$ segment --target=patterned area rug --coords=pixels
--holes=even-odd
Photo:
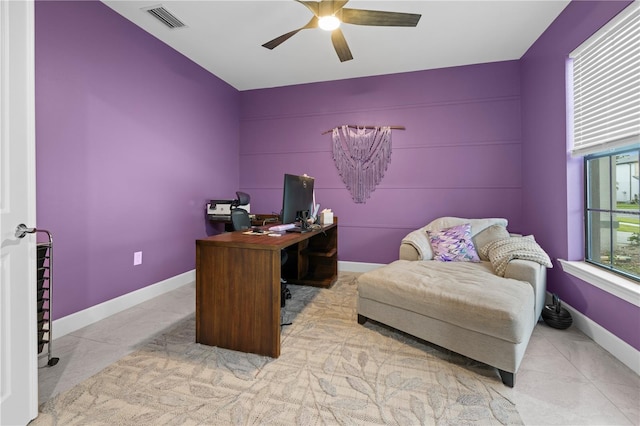
[[[361,424],[373,425],[470,424],[523,424],[515,406],[500,391],[505,388],[494,369],[369,321],[363,326],[356,323],[356,274],[341,274],[337,283],[330,289],[290,286],[293,295],[283,312],[283,322],[293,323],[283,327],[281,356],[277,359],[195,344],[195,317],[184,320],[166,333],[153,339],[134,352],[68,391],[43,404],[33,425],[161,425],[225,425],[248,424],[306,425]]]

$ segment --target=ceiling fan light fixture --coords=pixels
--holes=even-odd
[[[333,15],[329,15],[327,16],[323,16],[319,18],[318,22],[318,26],[322,29],[326,31],[332,31],[336,29],[340,26],[341,22],[340,19]]]
[[[320,28],[330,33],[331,42],[341,62],[352,60],[353,57],[343,33],[339,28],[342,22],[354,25],[402,27],[416,27],[421,15],[419,14],[343,8],[349,0],[321,0],[317,1],[307,0],[294,0],[306,7],[313,15],[307,24],[281,35],[261,46],[271,50],[278,46],[302,30]]]

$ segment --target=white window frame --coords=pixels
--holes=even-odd
[[[615,175],[613,170],[616,166],[614,162],[617,155],[632,152],[637,155],[640,150],[640,146],[635,145],[626,149],[620,150],[599,155],[595,154],[594,155],[585,157],[585,186],[586,190],[585,205],[585,261],[635,281],[640,285],[640,273],[636,274],[622,268],[614,261],[614,256],[617,252],[617,247],[614,251],[615,240],[619,237],[613,226],[616,219],[617,215],[631,215],[640,218],[640,209],[626,210],[621,210],[617,208],[616,192],[612,187],[612,181]],[[590,176],[591,168],[587,168],[587,162],[607,159],[607,187],[604,194],[608,195],[605,205],[595,204],[592,203],[589,196],[591,187],[590,182]],[[610,247],[610,254],[608,263],[604,262],[599,258],[601,253],[591,253],[595,248],[598,252],[602,247],[593,247],[590,231],[601,233],[602,229],[598,226],[594,227],[591,223],[589,212],[593,213],[597,213],[598,220],[606,220],[610,225],[608,235],[604,245]],[[600,234],[599,239],[605,239]],[[603,219],[599,215],[604,215]]]
[[[585,262],[581,261],[569,261],[562,259],[558,259],[562,267],[563,271],[617,297],[634,305],[640,308],[640,287],[636,282]]]

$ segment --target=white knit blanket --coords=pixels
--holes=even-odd
[[[500,239],[491,242],[480,248],[483,255],[488,257],[495,271],[498,276],[504,276],[508,263],[514,259],[520,259],[533,261],[549,268],[553,267],[551,261],[546,252],[542,249],[531,235],[523,237],[512,237]]]

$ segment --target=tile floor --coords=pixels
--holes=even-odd
[[[514,401],[525,425],[640,425],[640,377],[579,331],[573,327],[560,331],[540,323],[536,327],[516,379],[515,389],[504,387],[504,395]],[[55,367],[46,367],[46,354],[40,358],[39,379],[39,399],[41,403],[82,381],[134,350],[136,346],[165,330],[181,319],[193,314],[195,307],[195,284],[190,284],[146,302],[53,341],[53,356],[61,358]]]

